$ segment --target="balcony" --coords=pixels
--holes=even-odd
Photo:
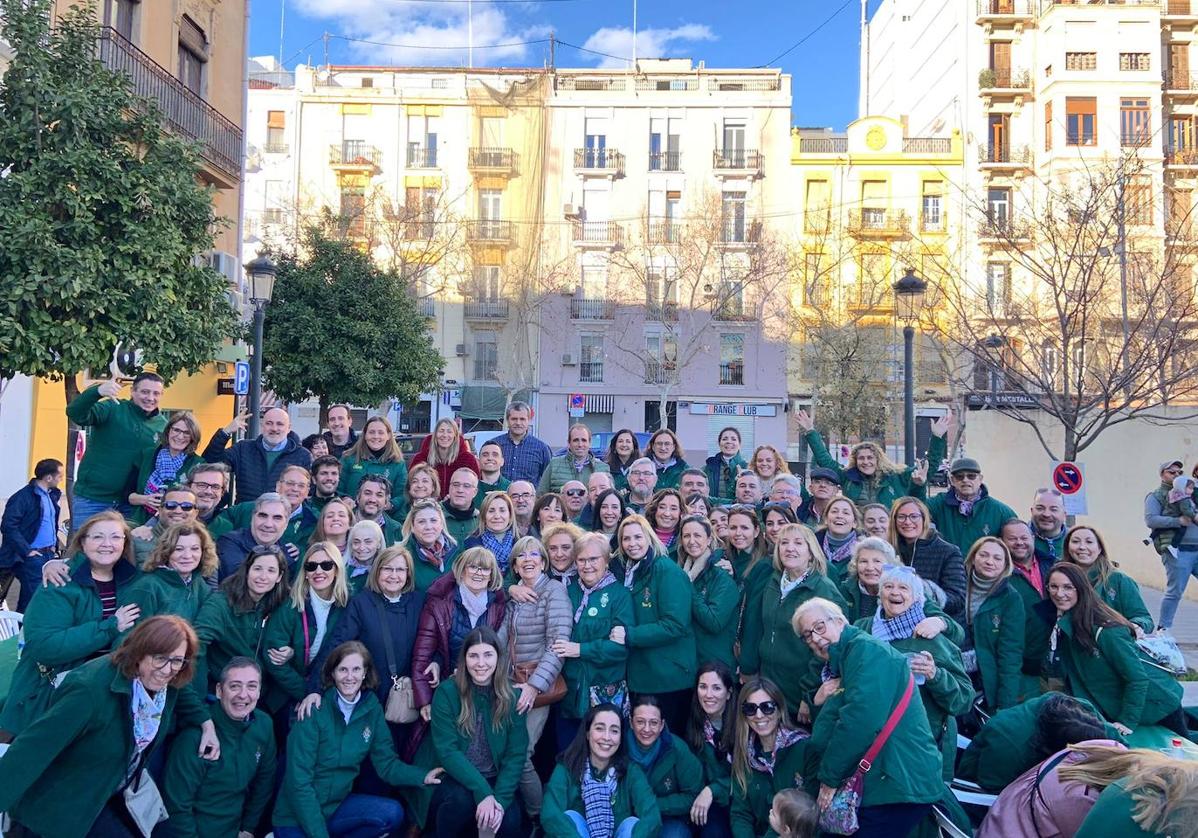
[[[726,249],[731,248],[748,247],[758,243],[761,236],[762,227],[760,221],[746,221],[742,219],[727,219],[721,224],[719,244]]]
[[[345,171],[357,171],[370,172],[378,169],[381,158],[381,151],[377,148],[362,141],[351,140],[330,146],[329,163],[335,169]]]
[[[285,154],[289,153],[290,147],[288,143],[267,143],[262,146],[262,150],[264,154]]]
[[[614,320],[615,306],[615,301],[604,299],[594,299],[575,297],[570,300],[570,320]]]
[[[676,363],[669,361],[662,361],[651,358],[645,358],[645,384],[664,385],[676,382]]]
[[[518,174],[518,155],[509,148],[487,147],[471,147],[469,151],[469,168],[474,171],[490,175],[496,175],[512,177]]]
[[[200,144],[200,156],[219,173],[230,187],[240,180],[244,146],[242,129],[227,118],[112,28],[103,27],[97,39],[97,59],[109,70],[129,76],[132,92],[152,101],[156,106],[165,126],[174,133]]]
[[[625,171],[625,158],[623,154],[613,149],[605,148],[576,148],[574,152],[574,166],[576,173],[582,176],[599,176],[611,178],[622,177]]]
[[[467,319],[492,321],[507,320],[509,316],[509,301],[505,299],[480,299],[480,300],[467,300],[464,305],[464,314]]]
[[[681,223],[673,220],[657,220],[648,222],[647,237],[650,244],[667,244],[680,242],[683,234],[683,227]]]
[[[512,222],[507,220],[482,219],[469,221],[466,229],[467,241],[500,245],[509,244],[512,239]]]
[[[646,300],[645,309],[645,320],[652,322],[676,322],[678,319],[678,304],[674,301],[670,301],[662,302],[651,298]]]
[[[623,230],[617,223],[606,221],[578,221],[573,224],[573,240],[576,245],[610,248],[622,243],[624,238]]]
[[[947,155],[952,152],[952,142],[950,138],[927,137],[906,137],[903,141],[903,153],[908,154],[924,154]]]
[[[433,241],[436,237],[436,222],[432,220],[423,220],[415,218],[401,222],[403,241]]]
[[[262,222],[265,224],[283,224],[286,220],[286,210],[279,208],[268,208],[262,211]]]
[[[999,219],[995,220],[985,219],[978,225],[978,238],[982,242],[1000,246],[1007,244],[1012,245],[1025,244],[1031,241],[1031,228],[1027,223],[1008,219]]]
[[[422,297],[418,300],[418,310],[421,315],[427,317],[435,317],[436,313],[436,304],[434,299],[430,296]]]
[[[1165,78],[1165,94],[1178,99],[1198,99],[1198,76],[1185,74],[1171,74]]]
[[[1031,75],[1027,69],[1013,69],[1008,66],[998,68],[985,68],[979,72],[979,93],[989,103],[1000,101],[1008,101],[1020,106],[1032,91]]]
[[[1165,156],[1165,165],[1173,169],[1193,169],[1198,168],[1198,147],[1178,148],[1172,148],[1166,147],[1164,154]]]
[[[676,172],[681,171],[681,153],[677,151],[670,151],[662,152],[650,152],[649,157],[649,171],[657,171]]]
[[[717,177],[737,176],[754,178],[762,173],[762,156],[758,151],[735,148],[713,150],[713,168]]]
[[[849,234],[857,238],[901,238],[908,235],[910,227],[908,216],[905,211],[882,208],[865,208],[849,212],[847,229]]]
[[[582,361],[579,365],[579,379],[580,383],[603,383],[603,361]]]
[[[839,137],[800,137],[800,154],[847,154],[847,137],[841,136]]]
[[[977,0],[976,23],[985,26],[1023,24],[1033,21],[1032,0]]]
[[[1165,7],[1162,11],[1162,17],[1166,20],[1173,18],[1190,19],[1183,22],[1198,22],[1198,0],[1165,0]]]
[[[713,305],[712,318],[717,321],[726,322],[741,322],[755,319],[754,315],[745,304],[743,298],[733,296]]]
[[[719,367],[719,385],[744,385],[744,366],[743,362],[730,362],[728,363],[721,363]]]
[[[1003,170],[1012,172],[1031,168],[1032,156],[1030,147],[1026,145],[1017,145],[1004,144],[1000,145],[980,145],[978,151],[978,157],[980,168],[984,171],[996,171]]]
[[[406,163],[406,168],[438,168],[438,148],[434,146],[429,147],[411,145],[407,148]]]

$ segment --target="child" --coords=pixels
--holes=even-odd
[[[818,823],[819,811],[813,800],[804,792],[796,788],[781,790],[774,796],[769,816],[769,828],[781,838],[815,838],[819,833]]]
[[[1162,511],[1163,515],[1171,517],[1186,517],[1195,518],[1196,509],[1193,499],[1196,482],[1194,478],[1182,475],[1173,480],[1173,488],[1167,495],[1168,502]],[[1178,554],[1178,549],[1185,531],[1185,527],[1155,529],[1151,532],[1158,553],[1163,555],[1166,550],[1175,558]]]

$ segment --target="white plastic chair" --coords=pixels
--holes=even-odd
[[[970,838],[969,834],[962,830],[937,806],[933,806],[933,811],[939,830],[939,835],[943,838]]]
[[[7,640],[18,635],[21,630],[23,623],[23,613],[0,609],[0,641]]]

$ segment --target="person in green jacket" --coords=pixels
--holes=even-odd
[[[986,711],[991,714],[1018,703],[1022,694],[1022,673],[1026,618],[1023,597],[1009,584],[1013,568],[1012,556],[1002,539],[987,536],[975,542],[964,561],[967,577],[965,616],[966,638],[961,648],[964,664],[975,688],[982,695]]]
[[[528,731],[511,686],[508,661],[496,631],[485,625],[472,630],[464,637],[453,676],[442,681],[434,692],[431,727],[435,754],[445,773],[441,784],[435,791],[430,805],[428,829],[439,838],[485,834],[513,838],[522,835],[523,815],[516,794],[528,749]]]
[[[14,820],[9,835],[35,835],[44,838],[74,838],[85,835],[130,835],[122,792],[128,782],[147,783],[145,768],[177,720],[183,728],[197,724],[204,730],[197,747],[212,760],[220,754],[214,724],[195,703],[182,702],[180,693],[192,678],[198,640],[187,622],[175,616],[158,616],[141,623],[117,651],[78,666],[61,684],[49,709],[16,737],[0,759],[0,808]]]
[[[288,735],[286,771],[272,817],[274,838],[330,838],[363,834],[363,830],[372,829],[370,834],[385,835],[399,831],[404,819],[404,808],[394,799],[352,792],[353,784],[367,756],[380,779],[393,786],[418,788],[441,783],[442,768],[424,769],[404,763],[396,755],[383,710],[374,692],[378,678],[367,648],[358,641],[346,641],[328,654],[321,672],[326,691],[320,704],[296,721]]]
[[[673,734],[663,720],[657,697],[649,694],[634,694],[630,700],[630,724],[625,733],[625,745],[630,761],[642,770],[655,794],[662,819],[662,827],[658,838],[690,838],[691,832],[689,815],[695,799],[704,786],[702,765],[684,741]]]
[[[137,571],[133,563],[133,551],[128,524],[118,511],[105,511],[93,516],[77,530],[67,551],[75,556],[69,581],[62,587],[41,587],[30,602],[23,622],[25,645],[15,670],[0,720],[0,729],[16,736],[45,713],[64,674],[111,649],[142,615],[132,593]]]
[[[755,508],[747,504],[735,504],[728,509],[726,527],[727,531],[725,556],[732,568],[732,574],[740,595],[739,605],[742,614],[737,626],[742,622],[746,602],[757,601],[761,591],[769,581],[772,567],[764,536]],[[738,628],[737,637],[744,633]]]
[[[472,470],[462,467],[451,476],[447,497],[442,504],[445,515],[447,530],[457,544],[461,545],[480,528],[480,510],[474,506],[477,495],[478,477]]]
[[[101,511],[115,509],[126,515],[134,513],[128,502],[134,471],[139,464],[144,450],[152,445],[166,427],[166,417],[159,412],[158,405],[164,390],[163,379],[153,372],[138,373],[132,383],[131,400],[117,399],[123,385],[115,379],[88,387],[66,406],[67,418],[88,430],[88,442],[83,459],[78,467],[71,505],[71,530],[76,530],[93,515]]]
[[[822,597],[846,606],[835,585],[826,575],[826,563],[813,532],[802,524],[789,524],[779,532],[772,563],[773,573],[754,600],[746,600],[740,655],[741,675],[759,675],[777,685],[801,723],[809,723],[812,717],[810,702],[819,681],[820,664],[791,628],[791,616],[801,604],[815,597]]]
[[[738,428],[729,426],[721,429],[717,437],[718,452],[707,458],[704,464],[710,495],[720,499],[734,496],[736,478],[741,470],[747,470],[749,466],[741,451],[742,439]]]
[[[606,834],[618,838],[657,838],[662,824],[657,798],[642,770],[629,760],[623,736],[624,718],[620,707],[610,703],[600,703],[588,709],[575,736],[560,757],[547,785],[541,821],[542,832],[549,838],[589,838],[594,834]]]
[[[559,492],[568,480],[577,480],[586,484],[590,476],[597,472],[610,472],[609,465],[592,455],[590,451],[591,436],[589,427],[581,423],[574,423],[568,430],[568,446],[565,452],[550,459],[541,476],[537,489],[539,495]]]
[[[1153,631],[1155,622],[1144,602],[1137,583],[1128,576],[1116,570],[1114,563],[1110,559],[1101,536],[1095,528],[1087,526],[1075,526],[1066,533],[1064,556],[1061,561],[1075,564],[1085,570],[1087,577],[1104,604],[1125,618],[1135,629],[1136,637],[1140,638]]]
[[[190,487],[178,484],[166,488],[156,516],[143,525],[133,528],[131,532],[136,566],[143,569],[148,557],[167,528],[174,524],[196,522],[200,519],[196,494]]]
[[[838,605],[818,597],[807,602],[794,614],[793,628],[825,663],[828,676],[813,700],[823,704],[812,731],[811,748],[816,769],[812,781],[819,780],[818,800],[821,810],[826,809],[835,793],[852,775],[905,694],[913,685],[912,669],[906,657],[886,643],[848,624]],[[921,700],[913,695],[866,776],[858,816],[858,838],[904,838],[930,813],[931,805],[943,798],[942,761]]]
[[[1047,582],[1049,601],[1038,606],[1039,610],[1055,609],[1056,620],[1050,636],[1049,654],[1058,654],[1070,693],[1088,700],[1125,736],[1141,725],[1160,724],[1188,738],[1188,733],[1181,705],[1182,687],[1172,676],[1157,668],[1143,663],[1137,651],[1134,626],[1098,598],[1082,568],[1068,562],[1060,562],[1050,571]]]
[[[856,541],[843,579],[838,590],[848,606],[845,613],[850,622],[854,623],[863,617],[873,615],[877,609],[881,577],[885,566],[899,563],[894,548],[882,538],[870,536]]]
[[[413,560],[416,591],[425,592],[439,578],[449,571],[459,550],[459,542],[448,532],[444,508],[441,503],[431,497],[414,501],[404,526],[405,531],[409,533],[405,545]]]
[[[142,618],[162,614],[175,614],[194,624],[201,608],[214,591],[208,581],[215,578],[219,564],[214,541],[202,524],[193,522],[170,525],[165,529],[143,566],[143,571],[132,583],[130,597],[138,604]]]
[[[275,543],[285,546],[292,545],[296,556],[305,549],[324,510],[324,505],[319,511],[308,501],[311,478],[307,469],[298,465],[291,465],[284,469],[275,485],[275,491],[287,500],[291,512],[285,528]],[[238,503],[224,510],[208,526],[214,539],[218,539],[226,533],[251,527],[257,500]]]
[[[679,541],[678,562],[691,581],[691,615],[696,647],[696,661],[701,664],[716,659],[730,668],[736,666],[734,649],[739,611],[739,593],[729,570],[730,565],[723,557],[723,551],[715,548],[717,543],[712,525],[705,516],[691,515],[682,520]]]
[[[685,572],[669,558],[646,518],[638,514],[631,514],[622,521],[617,532],[620,565],[624,584],[631,596],[634,615],[633,625],[614,629],[612,638],[628,645],[628,688],[633,692],[658,694],[666,723],[680,730],[684,728],[696,666],[691,613],[692,586]]]
[[[823,511],[822,518],[823,527],[817,532],[817,542],[825,558],[827,569],[825,574],[837,587],[844,582],[854,546],[860,537],[861,518],[859,509],[850,499],[840,496],[829,500]]]
[[[925,594],[923,581],[910,567],[895,565],[886,569],[882,575],[880,605],[875,615],[862,617],[855,625],[859,629],[885,642],[908,659],[934,737],[942,753],[945,782],[952,782],[957,746],[957,726],[955,717],[966,713],[973,704],[974,691],[957,646],[940,633],[930,638],[918,635],[917,628],[924,619]]]
[[[646,445],[645,453],[652,461],[657,473],[656,490],[669,488],[678,489],[682,473],[690,467],[684,458],[685,452],[677,435],[667,428],[660,428],[651,435]]]
[[[407,513],[407,502],[401,499],[394,503],[388,480],[382,475],[365,475],[358,484],[358,490],[355,499],[355,520],[375,522],[383,531],[385,547],[399,543],[403,540],[402,523]]]
[[[935,528],[941,538],[958,547],[963,556],[979,537],[1000,535],[1002,525],[1011,518],[1018,517],[1012,508],[992,497],[984,483],[980,465],[975,459],[962,457],[954,460],[950,468],[950,490],[930,499],[927,504]]]
[[[504,464],[503,452],[502,448],[496,440],[492,439],[482,444],[478,452],[480,475],[476,507],[487,493],[494,491],[508,491],[512,481],[502,475],[501,470]]]
[[[351,597],[365,588],[370,571],[381,552],[388,546],[382,529],[374,520],[360,520],[352,525],[348,537],[349,551],[344,555],[348,590]],[[396,541],[402,542],[402,537]]]
[[[130,518],[133,523],[142,523],[157,514],[157,508],[163,500],[163,493],[167,487],[179,482],[194,465],[203,462],[203,458],[195,452],[201,440],[200,428],[192,412],[185,410],[172,413],[169,422],[156,444],[146,447],[135,466],[132,488],[127,497],[128,504],[136,509]]]
[[[623,708],[628,692],[627,675],[628,645],[613,638],[614,629],[632,627],[635,623],[631,597],[610,569],[611,554],[609,538],[599,533],[584,533],[576,539],[573,554],[577,574],[566,587],[570,598],[574,625],[569,640],[556,639],[551,648],[564,661],[562,673],[567,686],[567,694],[557,708],[557,743],[574,741],[581,720],[591,707],[607,702]]]
[[[740,705],[736,720],[731,775],[731,833],[734,838],[759,838],[771,835],[769,813],[774,795],[780,790],[809,784],[812,766],[809,734],[789,726],[786,700],[780,688],[767,678],[750,677],[740,689]]]
[[[877,443],[869,441],[857,443],[850,451],[848,467],[843,466],[830,453],[824,441],[814,426],[814,419],[804,409],[796,413],[796,421],[804,432],[804,438],[811,450],[813,462],[820,467],[832,469],[840,476],[843,494],[860,507],[873,503],[889,505],[899,497],[909,495],[923,498],[926,493],[926,476],[929,469],[935,471],[947,454],[946,435],[952,425],[952,413],[937,419],[931,423],[931,436],[926,454],[927,465],[905,467],[893,463]]]
[[[737,684],[732,668],[718,661],[700,663],[686,735],[687,743],[699,757],[703,768],[703,787],[696,796],[690,809],[690,818],[701,834],[730,835],[731,764],[738,711]]]
[[[361,478],[367,474],[381,475],[388,480],[392,498],[404,498],[408,477],[405,459],[395,439],[395,435],[389,422],[384,416],[376,415],[368,419],[356,442],[341,457],[341,477],[338,492],[349,497],[356,497]]]
[[[199,838],[203,836],[235,836],[254,833],[273,795],[277,758],[276,742],[270,718],[257,707],[262,685],[262,671],[258,663],[250,658],[235,657],[224,667],[216,688],[217,703],[211,712],[222,754],[215,760],[207,760],[198,755],[199,728],[187,728],[178,735],[171,746],[163,778],[162,794],[169,816],[164,831],[172,838]]]
[[[1076,834],[1077,838],[1192,838],[1198,831],[1195,824],[1195,802],[1198,798],[1198,763],[1174,758],[1146,749],[1125,750],[1096,744],[1079,748],[1087,757],[1084,761],[1060,768],[1059,774],[1062,781],[1102,790]]]

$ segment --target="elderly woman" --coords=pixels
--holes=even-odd
[[[443,492],[448,490],[452,475],[460,468],[466,468],[474,472],[477,477],[480,473],[480,466],[474,455],[470,452],[457,424],[453,419],[443,418],[437,422],[432,433],[423,440],[419,451],[412,459],[413,466],[426,462],[435,469]]]
[[[705,517],[695,515],[682,519],[678,562],[689,578],[692,586],[691,609],[696,648],[696,661],[701,663],[717,660],[730,668],[736,667],[734,649],[739,611],[739,594],[721,550],[717,549],[713,528]]]
[[[548,566],[546,572],[549,577],[568,587],[577,576],[577,569],[574,563],[574,545],[583,532],[577,525],[567,522],[549,525],[542,534],[542,541],[545,547]]]
[[[791,524],[781,530],[773,559],[773,573],[756,598],[746,601],[740,655],[741,673],[748,676],[759,675],[777,685],[785,697],[788,706],[794,708],[800,722],[808,724],[811,718],[810,699],[819,684],[819,666],[809,650],[794,634],[790,627],[792,616],[801,604],[818,596],[844,605],[835,585],[826,575],[825,559],[811,530],[804,525]]]
[[[849,606],[845,613],[847,618],[854,623],[863,617],[875,615],[879,602],[881,576],[886,566],[899,564],[893,549],[888,542],[880,538],[869,537],[857,541],[854,546],[854,557],[850,561],[847,575],[839,590]],[[942,633],[953,643],[959,645],[965,641],[965,629],[945,614],[939,604],[926,597],[926,583],[924,607],[926,618],[916,629],[916,636],[929,638]]]
[[[888,644],[906,657],[916,681],[931,730],[942,752],[945,781],[951,782],[957,745],[957,729],[955,717],[968,711],[974,699],[974,691],[957,647],[943,635],[926,638],[918,635],[915,630],[925,619],[924,608],[925,596],[923,582],[913,570],[901,565],[890,565],[883,573],[880,584],[879,608],[874,615],[860,617],[855,626]]]
[[[846,497],[837,497],[829,501],[824,510],[822,521],[824,525],[819,534],[819,544],[827,558],[828,568],[828,576],[838,585],[844,581],[854,545],[859,537],[858,532],[861,523],[859,509]]]
[[[821,810],[827,810],[835,793],[853,774],[890,718],[896,724],[872,763],[872,769],[865,779],[858,816],[858,838],[904,838],[930,813],[931,805],[943,796],[942,760],[928,722],[928,715],[913,700],[915,681],[909,660],[887,643],[849,624],[838,604],[817,597],[803,604],[794,615],[792,627],[825,666],[825,680],[814,700],[822,706],[814,726],[810,745],[819,785],[818,802]]]
[[[1066,533],[1063,561],[1071,562],[1084,569],[1089,580],[1103,602],[1126,619],[1135,627],[1138,638],[1154,630],[1154,621],[1144,602],[1137,583],[1128,576],[1115,569],[1115,565],[1109,558],[1103,539],[1095,528],[1087,526],[1075,526]]]
[[[417,500],[429,498],[439,501],[448,487],[447,483],[443,491],[438,472],[434,467],[426,463],[416,463],[411,467],[408,477],[408,485],[402,496],[406,500],[409,511]]]
[[[535,537],[525,536],[517,541],[512,551],[514,571],[520,585],[534,596],[530,599],[509,598],[505,619],[499,634],[504,648],[509,650],[513,681],[516,686],[516,710],[524,715],[528,733],[528,753],[519,784],[526,810],[531,817],[537,817],[541,811],[542,785],[532,763],[532,753],[544,730],[551,706],[540,698],[554,689],[564,662],[551,650],[556,640],[569,640],[573,626],[570,599],[565,587],[548,576],[548,561],[544,547]]]
[[[904,564],[911,566],[925,582],[932,582],[944,593],[944,611],[958,621],[964,618],[966,581],[963,561],[959,548],[939,536],[934,528],[928,508],[922,500],[910,496],[897,499],[893,505],[890,526],[889,540]]]
[[[405,546],[413,560],[415,585],[417,590],[424,592],[448,571],[459,551],[457,543],[448,532],[443,505],[433,498],[423,498],[413,502],[403,529],[407,533]]]
[[[967,579],[965,621],[966,637],[962,645],[963,661],[975,688],[983,696],[986,709],[990,713],[1016,705],[1020,701],[1022,693],[1022,669],[1025,638],[1026,615],[1022,597],[1008,582],[1013,567],[1011,555],[1006,545],[998,538],[984,537],[973,544],[965,561]]]
[[[170,525],[159,538],[143,568],[143,573],[134,580],[130,596],[140,606],[142,618],[162,614],[175,614],[193,623],[202,606],[213,590],[205,580],[217,574],[218,560],[214,542],[203,525],[195,522]]]
[[[793,728],[789,725],[786,701],[781,689],[768,679],[750,677],[741,688],[739,712],[736,719],[731,771],[731,819],[732,835],[736,838],[755,838],[769,833],[769,813],[774,795],[780,790],[793,787],[797,777],[808,777],[810,737],[806,733]]]
[[[538,497],[533,508],[531,523],[530,534],[540,538],[544,528],[554,523],[559,523],[566,520],[566,507],[564,498],[556,493],[547,493]]]
[[[351,527],[348,538],[349,550],[344,556],[346,568],[347,583],[351,597],[364,587],[374,562],[385,546],[385,541],[382,529],[376,521],[360,520]]]
[[[399,447],[391,423],[383,416],[371,416],[354,443],[341,457],[340,494],[356,498],[360,479],[368,474],[384,476],[389,482],[392,496],[398,504],[404,499],[408,475],[407,468],[403,454]],[[402,516],[402,510],[397,510],[397,516]]]
[[[487,549],[495,558],[501,573],[506,576],[509,572],[511,555],[518,533],[511,496],[504,492],[491,492],[482,500],[476,531],[463,542],[463,550],[479,547]]]
[[[57,689],[54,704],[14,740],[0,760],[0,808],[13,818],[8,835],[75,836],[132,836],[131,822],[123,793],[128,788],[137,789],[151,781],[144,769],[177,720],[186,726],[202,725],[201,752],[213,758],[217,742],[213,723],[199,708],[199,703],[180,702],[180,692],[192,679],[199,640],[190,625],[181,617],[166,615],[149,618],[134,629],[117,651],[79,666]]]
[[[203,458],[195,452],[201,439],[199,426],[191,411],[172,412],[168,425],[164,429],[157,444],[143,451],[134,481],[135,490],[127,496],[129,504],[138,508],[133,516],[134,523],[142,523],[156,514],[166,488],[177,482],[196,464],[203,462]]]

